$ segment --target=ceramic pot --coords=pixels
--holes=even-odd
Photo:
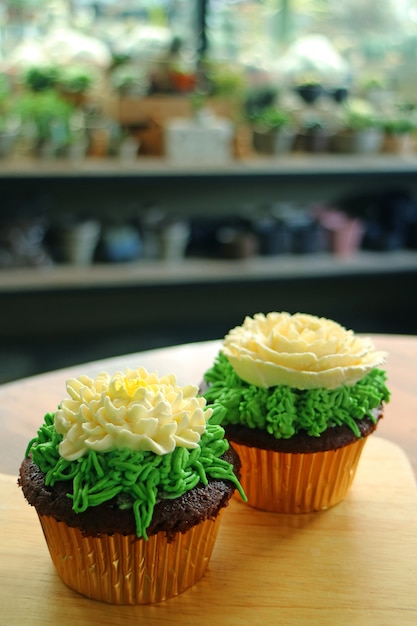
[[[332,151],[340,153],[376,154],[381,151],[383,140],[383,134],[381,130],[374,128],[368,128],[370,129],[356,130],[350,130],[342,131],[333,136],[331,141]]]
[[[17,137],[17,132],[12,132],[5,131],[0,133],[0,158],[4,158],[10,156],[13,150]]]
[[[264,131],[254,129],[253,134],[253,146],[256,151],[262,154],[280,154],[287,153],[292,150],[294,142],[295,134],[291,129],[282,128],[280,129]]]
[[[163,226],[160,233],[160,247],[162,259],[170,261],[177,261],[182,260],[185,256],[187,247],[190,237],[191,232],[189,224],[186,222],[178,221]]]
[[[100,236],[100,224],[94,220],[87,220],[80,222],[66,225],[61,228],[59,234],[59,244],[61,256],[63,261],[74,265],[85,266],[90,265],[93,261],[94,255]]]
[[[302,152],[317,153],[326,152],[330,147],[331,137],[324,129],[318,129],[313,131],[298,134],[296,140],[296,148]]]
[[[383,151],[388,153],[401,154],[412,154],[415,150],[415,139],[412,133],[387,133],[383,140]]]

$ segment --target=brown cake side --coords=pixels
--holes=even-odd
[[[45,474],[37,467],[29,456],[21,463],[18,482],[27,501],[36,508],[39,515],[51,516],[71,527],[77,527],[87,536],[95,536],[118,533],[126,535],[136,535],[135,521],[132,509],[120,509],[116,498],[90,508],[82,513],[77,513],[72,510],[72,501],[67,495],[71,490],[71,481],[56,483],[53,487],[45,486]],[[236,487],[231,481],[209,478],[206,486],[200,484],[176,499],[159,501],[155,506],[153,517],[147,532],[148,536],[164,531],[169,541],[178,533],[184,533],[190,528],[208,519],[214,519],[223,507],[227,505]],[[235,474],[239,479],[240,471],[240,462],[237,453],[231,448],[221,457],[233,465]]]
[[[242,425],[236,425],[228,424],[223,426],[225,429],[226,437],[230,442],[263,449],[286,453],[313,453],[336,449],[346,446],[358,439],[354,432],[346,425],[335,426],[327,428],[321,435],[317,437],[308,435],[306,432],[300,432],[287,439],[282,438],[278,439],[263,430]],[[377,424],[367,416],[356,422],[363,438],[369,435],[376,429]],[[383,407],[381,406],[373,412],[377,422],[383,417]]]

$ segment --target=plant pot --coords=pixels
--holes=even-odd
[[[412,154],[415,150],[415,139],[412,133],[386,133],[383,139],[383,151],[388,153],[403,154]]]
[[[138,231],[135,227],[128,224],[107,226],[102,234],[100,246],[104,259],[108,262],[116,263],[133,261],[139,258],[142,252],[142,242]]]
[[[295,134],[292,130],[286,128],[264,131],[253,129],[253,146],[256,151],[262,154],[281,154],[289,152],[292,150],[294,142]]]
[[[171,69],[170,74],[170,79],[173,90],[177,93],[191,93],[195,89],[197,81],[197,77],[195,73],[185,73]]]
[[[94,220],[88,220],[82,222],[64,225],[60,230],[59,237],[60,256],[64,262],[80,266],[86,266],[92,263],[95,251],[99,240],[100,232],[100,224]]]
[[[313,132],[298,133],[296,140],[296,148],[301,151],[312,153],[317,153],[326,152],[330,147],[331,136],[327,132],[323,130],[316,130]]]
[[[327,209],[322,209],[317,212],[317,217],[327,236],[330,250],[333,254],[343,257],[347,257],[351,256],[357,252],[361,245],[365,230],[363,222],[359,218],[350,216],[339,210]]]
[[[273,218],[260,218],[255,224],[255,232],[258,238],[259,246],[259,254],[263,256],[273,256],[281,254],[288,254],[291,250],[291,239],[289,230],[285,224],[281,221]]]
[[[56,146],[52,140],[48,139],[43,139],[35,142],[33,149],[33,153],[36,158],[45,159],[47,160],[55,158],[56,154]]]
[[[259,250],[259,240],[257,235],[248,225],[238,224],[224,224],[219,226],[215,231],[214,235],[216,256],[226,259],[243,259],[255,256]]]
[[[103,124],[104,125],[91,126],[87,127],[86,131],[88,139],[87,155],[93,157],[105,157],[109,155],[111,134],[110,129],[107,125]]]
[[[232,157],[234,127],[230,120],[212,115],[210,111],[202,111],[192,119],[179,118],[168,121],[165,128],[165,150],[168,161],[177,163],[190,164],[213,164],[228,163]]]
[[[140,143],[135,137],[127,137],[122,140],[119,146],[119,156],[122,161],[127,162],[131,162],[137,159]]]
[[[369,128],[371,129],[357,130],[345,130],[338,133],[333,136],[331,142],[332,151],[339,153],[348,153],[371,154],[377,153],[381,150],[383,135],[381,130]]]
[[[4,158],[10,156],[13,150],[17,137],[17,132],[8,131],[0,132],[0,158]]]
[[[357,252],[360,247],[364,232],[364,228],[362,222],[358,219],[347,220],[347,221],[339,227],[330,231],[330,239],[331,251],[336,255],[346,257],[351,256]]]
[[[252,156],[254,148],[253,141],[253,132],[251,126],[248,124],[239,124],[235,127],[235,131],[232,144],[233,154],[234,158],[248,158]]]
[[[68,159],[75,162],[83,160],[86,157],[88,144],[87,139],[81,139],[71,142],[67,147],[65,153]]]
[[[160,233],[160,246],[162,259],[169,261],[180,261],[185,257],[187,247],[190,237],[190,225],[186,222],[179,221],[164,225]]]
[[[307,214],[300,213],[299,215],[294,215],[286,218],[286,225],[289,234],[290,248],[289,253],[300,255],[307,254],[314,254],[322,251],[322,238],[321,227],[313,217]]]

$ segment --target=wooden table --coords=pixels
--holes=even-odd
[[[92,601],[77,595],[62,584],[52,567],[34,509],[28,506],[16,484],[16,475],[27,444],[41,423],[45,412],[53,411],[65,394],[65,379],[83,373],[93,376],[104,370],[110,372],[140,365],[163,374],[176,373],[179,383],[198,382],[218,350],[219,342],[191,344],[102,360],[9,383],[0,387],[0,565],[0,624],[14,625],[53,626],[57,623],[86,625],[93,623],[112,626],[141,623],[152,624],[217,624],[221,625],[266,624],[341,626],[413,625],[417,623],[417,597],[415,591],[417,572],[417,379],[416,371],[417,336],[374,336],[377,347],[390,352],[386,366],[392,396],[376,434],[369,438],[352,488],[344,502],[325,512],[299,516],[285,516],[257,511],[238,501],[233,501],[224,514],[219,535],[208,572],[195,587],[176,598],[154,606],[115,607]]]

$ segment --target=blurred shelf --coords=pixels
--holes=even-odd
[[[1,159],[0,164],[0,183],[2,187],[2,199],[0,215],[41,211],[55,220],[61,214],[83,214],[100,218],[114,216],[115,211],[137,218],[151,207],[157,207],[167,214],[186,218],[238,215],[249,210],[255,212],[269,205],[285,202],[307,206],[318,202],[333,205],[352,201],[360,213],[370,198],[381,197],[384,193],[393,191],[417,198],[417,154],[406,155],[384,154],[367,156],[354,155],[292,153],[275,157],[253,155],[249,158],[232,160],[228,163],[209,165],[200,163],[174,164],[167,159],[154,157],[140,157],[131,162],[115,158],[89,158],[76,162],[66,159]]]
[[[75,177],[86,178],[126,177],[130,178],[141,177],[159,178],[186,177],[220,178],[229,177],[276,177],[323,176],[362,177],[382,174],[396,176],[417,174],[417,155],[386,154],[370,155],[315,154],[293,153],[288,155],[265,157],[258,155],[250,158],[232,160],[228,163],[210,165],[203,163],[175,164],[163,158],[151,157],[140,157],[134,161],[127,161],[116,158],[87,158],[81,161],[72,161],[64,158],[51,160],[24,158],[3,159],[1,163],[0,178],[71,178]]]
[[[83,290],[148,286],[236,283],[306,278],[385,274],[417,272],[417,251],[404,250],[386,253],[362,251],[350,257],[340,257],[328,254],[300,255],[283,255],[267,257],[254,257],[238,260],[232,260],[189,258],[176,262],[139,260],[132,263],[110,264],[96,264],[86,267],[80,267],[68,265],[56,265],[51,267],[0,269],[0,293],[32,292],[74,290]]]

